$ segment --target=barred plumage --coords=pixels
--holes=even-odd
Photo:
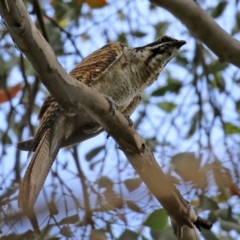
[[[164,67],[177,53],[180,47],[185,44],[185,41],[179,41],[168,36],[164,36],[151,43],[141,47],[133,48],[127,47],[118,42],[108,44],[94,52],[85,59],[70,72],[73,77],[106,96],[110,97],[118,105],[121,112],[126,115],[130,115],[140,103],[142,91],[156,80],[161,71]],[[33,139],[18,144],[18,148],[24,150],[35,151],[34,155],[21,183],[18,201],[21,208],[27,212],[32,210],[39,193],[49,172],[55,157],[58,152],[60,147],[76,144],[84,139],[83,135],[92,134],[91,137],[101,131],[101,126],[97,123],[83,110],[81,120],[74,116],[68,116],[62,108],[61,108],[51,95],[45,101],[40,111],[39,115],[40,125]]]

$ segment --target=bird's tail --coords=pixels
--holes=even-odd
[[[19,193],[18,200],[18,204],[20,208],[22,208],[25,213],[32,211],[34,205],[41,190],[49,172],[56,156],[61,146],[64,137],[64,133],[63,129],[57,129],[56,123],[52,128],[47,128],[43,133],[37,145],[32,159],[27,169],[23,179],[21,183]]]

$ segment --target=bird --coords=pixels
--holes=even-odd
[[[177,40],[167,35],[163,35],[153,42],[143,46],[134,48],[126,46],[118,42],[113,42],[109,43],[92,53],[76,66],[69,74],[77,80],[83,83],[102,94],[112,103],[116,104],[120,112],[126,116],[130,116],[141,102],[141,97],[143,90],[152,84],[158,77],[162,70],[171,59],[177,54],[179,50],[186,42],[183,40]],[[50,94],[44,102],[40,110],[38,118],[40,122],[35,135],[32,139],[18,143],[17,148],[21,150],[26,150],[34,153],[21,182],[18,197],[18,206],[25,212],[32,211],[59,149],[66,146],[71,146],[83,141],[88,138],[96,135],[103,130],[99,124],[83,110],[80,114],[74,115],[66,112]]]

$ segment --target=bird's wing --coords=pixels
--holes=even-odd
[[[115,42],[114,43],[110,43],[104,46],[91,54],[86,58],[79,64],[70,72],[70,75],[77,79],[83,83],[88,85],[91,86],[95,81],[99,80],[114,63],[122,56],[123,52],[124,45],[121,44],[121,43]]]
[[[50,106],[53,107],[53,106],[56,102],[56,101],[50,94],[45,100],[41,108],[38,116],[38,120],[41,120],[44,115],[46,111]]]
[[[56,101],[51,95],[49,95],[44,102],[41,108],[39,113],[38,118],[40,122],[40,126],[38,128],[36,133],[33,138],[25,141],[18,142],[17,147],[18,149],[26,151],[29,151],[29,156],[33,150],[34,151],[35,151],[39,142],[45,133],[46,130],[50,127],[51,127],[52,123],[55,122],[56,118],[58,115],[62,110],[60,106]]]
[[[76,66],[69,74],[78,80],[85,84],[90,85],[104,75],[109,68],[110,67],[122,56],[123,52],[124,45],[118,42],[115,42],[107,44],[106,45],[92,53]],[[49,108],[50,106],[53,107],[56,105],[56,100],[50,95],[49,95],[44,102],[40,110],[38,118],[39,120],[43,120],[42,117],[47,115],[44,114]]]
[[[85,84],[90,85],[99,80],[114,63],[122,56],[123,52],[124,45],[118,42],[114,42],[106,45],[91,54],[75,67],[70,73],[70,75]],[[46,130],[55,120],[60,111],[62,111],[61,107],[51,95],[49,95],[44,102],[44,103],[40,110],[38,118],[41,123],[33,139],[25,141],[18,143],[17,148],[21,150],[29,150],[31,154],[31,152],[36,150],[38,144]]]
[[[52,125],[55,121],[62,109],[59,104],[55,101],[53,97],[49,96],[44,103],[40,111],[39,116],[40,121],[40,125],[37,130],[37,131],[32,140],[32,145],[29,154],[36,149],[39,142],[42,138],[45,133],[46,130],[52,127]]]

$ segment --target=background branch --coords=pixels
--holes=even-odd
[[[169,11],[170,12],[183,23],[194,36],[201,41],[216,54],[221,62],[228,62],[240,67],[240,57],[239,59],[240,51],[240,42],[235,39],[220,27],[209,14],[202,9],[195,1],[191,0],[150,0],[159,6]]]

